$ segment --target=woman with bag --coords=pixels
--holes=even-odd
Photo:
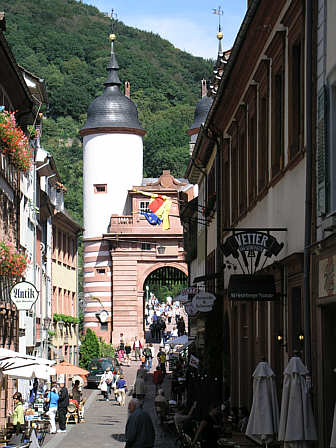
[[[98,386],[98,389],[100,389],[102,393],[103,397],[104,400],[108,401],[108,388],[107,381],[106,381],[108,376],[108,372],[105,371],[101,378],[100,382]]]
[[[50,429],[50,433],[55,435],[56,431],[56,424],[55,422],[56,414],[58,407],[59,396],[57,392],[57,390],[55,386],[53,386],[45,399],[44,409],[48,408],[47,412],[45,413],[48,415],[50,422],[51,427]]]

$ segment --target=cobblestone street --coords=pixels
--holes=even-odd
[[[125,407],[120,407],[114,400],[109,402],[103,401],[98,390],[92,390],[86,403],[85,418],[85,422],[77,425],[73,424],[67,425],[67,432],[57,434],[52,436],[48,436],[49,439],[44,446],[46,448],[73,448],[79,446],[82,448],[91,448],[95,446],[104,447],[125,447],[125,428],[128,413],[127,406],[131,396],[127,396],[127,402]],[[152,381],[152,374],[148,372],[146,380],[146,395],[144,404],[144,408],[151,416],[156,433],[155,448],[172,448],[175,446],[174,437],[161,431],[155,411],[154,405],[155,387]],[[123,370],[130,389],[134,382],[136,375],[136,371],[141,363],[133,361],[131,367],[123,366]],[[167,376],[163,385],[168,398],[170,384]],[[159,344],[155,344],[156,352]],[[152,365],[156,365],[155,361]]]

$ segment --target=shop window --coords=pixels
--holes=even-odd
[[[94,193],[97,194],[103,193],[107,193],[107,185],[105,184],[95,184],[94,187]]]

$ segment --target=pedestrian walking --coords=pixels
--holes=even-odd
[[[126,448],[153,448],[155,441],[155,432],[152,421],[149,415],[141,408],[141,404],[139,400],[135,399],[131,399],[128,406],[129,416],[127,421],[125,433],[126,441]]]
[[[59,383],[60,387],[59,394],[58,407],[59,429],[57,432],[66,432],[66,418],[67,408],[69,404],[69,398],[68,391],[66,387],[64,382],[60,382],[62,383]]]
[[[130,343],[127,341],[125,345],[125,349],[126,363],[127,366],[130,366],[131,362],[130,356],[132,349]]]
[[[55,435],[56,431],[56,413],[57,413],[59,397],[56,386],[53,386],[47,396],[46,400],[47,404],[48,402],[49,408],[46,414],[48,415],[50,422],[50,433]]]
[[[118,357],[120,365],[122,360],[124,361],[125,359],[125,342],[124,338],[123,333],[120,333],[120,339],[118,351]]]
[[[115,393],[116,399],[120,406],[125,406],[126,400],[126,394],[127,388],[126,381],[124,377],[124,375],[120,375],[120,377],[116,385],[116,388]]]
[[[144,365],[146,370],[149,371],[150,371],[152,364],[152,360],[153,354],[152,356],[152,351],[149,346],[149,344],[148,343],[143,351],[143,355],[145,356],[145,363]]]
[[[98,389],[100,389],[102,393],[103,397],[104,400],[108,401],[108,385],[107,383],[108,373],[106,369],[100,380],[100,382],[98,386]]]
[[[163,381],[163,377],[162,373],[160,369],[160,368],[159,364],[154,372],[153,377],[153,382],[155,386],[157,392],[159,387],[160,387]]]
[[[142,343],[141,345],[140,339],[139,341],[136,335],[134,341],[133,345],[133,349],[135,357],[135,361],[140,360],[141,353],[142,347]]]
[[[167,359],[166,354],[163,349],[162,346],[159,351],[157,356],[160,367],[160,369],[163,375],[164,376],[166,372],[166,361]]]

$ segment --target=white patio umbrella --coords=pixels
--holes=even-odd
[[[287,367],[284,372],[284,382],[282,395],[279,430],[278,440],[286,442],[284,446],[294,448],[302,448],[310,446],[307,442],[317,440],[316,428],[312,410],[311,402],[306,378],[309,373],[306,367],[299,357],[292,357]]]
[[[335,406],[334,411],[333,424],[331,437],[330,448],[336,448],[336,403]]]
[[[276,390],[275,377],[274,373],[267,362],[260,362],[257,366],[253,374],[253,402],[246,430],[246,435],[259,438],[267,444],[267,442],[271,441],[278,432],[279,422],[279,408]]]

